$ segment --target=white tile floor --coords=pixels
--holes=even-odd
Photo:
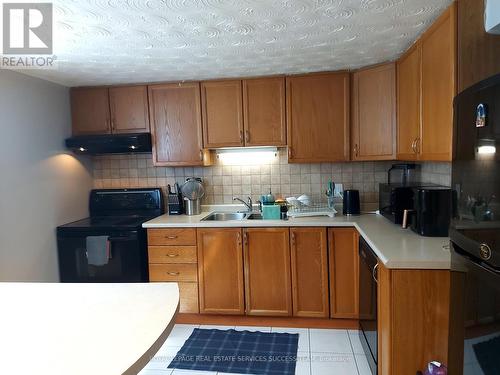
[[[334,374],[349,375],[371,375],[367,361],[355,330],[329,329],[288,328],[272,327],[247,327],[196,325],[185,325],[177,324],[164,344],[157,354],[145,368],[141,371],[139,375],[217,375],[213,372],[177,370],[168,369],[167,366],[190,335],[194,328],[217,329],[230,329],[269,332],[299,333],[298,354],[296,369],[296,375],[330,375]],[[221,375],[231,375],[227,373],[217,373]]]

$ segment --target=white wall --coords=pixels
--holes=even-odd
[[[91,188],[90,161],[86,158],[78,160],[65,151],[63,141],[71,132],[69,93],[68,88],[35,78],[0,69],[0,281],[59,281],[55,229],[58,225],[85,217],[88,212],[88,193]]]

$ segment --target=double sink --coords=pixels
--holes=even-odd
[[[253,212],[214,212],[201,219],[201,221],[233,221],[254,220],[263,220],[262,214]]]

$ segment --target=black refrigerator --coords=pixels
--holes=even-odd
[[[449,373],[480,375],[500,374],[500,123],[500,74],[479,83],[462,92],[454,100],[454,156],[452,166],[452,185],[456,194],[456,206],[450,229],[453,274],[452,281],[452,297],[451,322],[457,322],[455,327],[451,327],[451,335],[459,344],[454,352],[450,353],[450,367],[455,370]]]

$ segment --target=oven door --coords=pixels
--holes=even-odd
[[[142,231],[128,231],[106,232],[93,230],[89,232],[81,232],[58,234],[58,246],[59,266],[61,282],[148,282],[147,256],[146,241]],[[87,240],[88,236],[108,236],[108,248],[105,261],[95,265],[89,258],[87,247]]]
[[[372,374],[377,374],[377,275],[378,259],[364,239],[360,237],[359,246],[359,323],[361,328],[359,332],[360,340],[371,370]]]
[[[463,346],[463,351],[459,357],[463,363],[457,366],[464,374],[475,375],[489,375],[500,374],[500,271],[490,267],[485,263],[471,255],[456,244],[452,242],[452,257],[454,268],[464,273],[465,284],[459,283],[459,295],[463,296],[451,311],[463,311],[463,325],[464,329]]]

